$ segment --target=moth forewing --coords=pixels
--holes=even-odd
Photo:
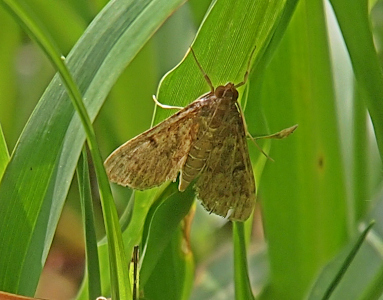
[[[212,148],[211,153],[207,160],[204,168],[197,179],[196,188],[198,196],[207,210],[223,216],[228,216],[230,219],[242,221],[246,220],[252,212],[255,204],[255,183],[247,145],[246,134],[244,123],[240,109],[237,102],[238,94],[234,85],[230,83],[223,87],[223,89],[219,87],[216,94],[217,100],[215,111],[210,122],[210,129],[212,136]]]
[[[198,129],[198,123],[194,121],[201,107],[194,102],[183,109],[154,127],[139,135],[121,146],[112,153],[104,163],[109,179],[113,182],[136,189],[143,190],[157,186],[168,180],[175,181],[178,173],[185,161]]]

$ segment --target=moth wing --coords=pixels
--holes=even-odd
[[[157,186],[168,180],[175,181],[178,173],[184,164],[190,149],[191,145],[195,138],[199,125],[196,119],[203,103],[197,99],[191,104],[157,125],[127,142],[114,151],[106,160],[104,164],[110,181],[136,189],[143,190]]]
[[[195,184],[198,196],[205,208],[209,211],[225,217],[231,212],[229,219],[243,221],[247,219],[253,211],[255,203],[255,184],[253,172],[249,155],[244,124],[240,112],[234,110],[228,113],[228,118],[227,122],[223,122],[216,132],[213,139],[214,143],[211,153]]]

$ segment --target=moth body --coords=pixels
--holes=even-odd
[[[226,217],[231,209],[232,213],[229,218],[235,220],[246,220],[252,212],[255,201],[255,186],[253,173],[248,153],[244,122],[237,102],[238,93],[234,84],[228,83],[202,96],[172,116],[145,132],[129,141],[114,151],[105,161],[105,165],[109,179],[119,184],[142,190],[157,186],[168,180],[176,181],[179,172],[179,190],[184,191],[195,179],[195,187],[198,197],[207,210]]]
[[[248,150],[245,125],[240,107],[237,102],[238,96],[237,88],[245,84],[249,74],[251,58],[255,50],[255,47],[251,54],[243,81],[235,85],[231,83],[214,88],[210,79],[204,71],[198,61],[192,48],[190,48],[192,54],[211,89],[209,93],[202,96],[172,116],[124,144],[114,151],[105,161],[105,167],[110,180],[121,185],[141,190],[152,188],[170,180],[175,181],[179,175],[179,190],[184,191],[193,181],[197,196],[208,211],[228,218],[232,220],[243,221],[247,219],[253,211],[255,203],[255,182]]]
[[[214,138],[223,122],[226,122],[225,117],[228,112],[236,110],[235,106],[238,97],[238,93],[232,83],[228,83],[227,85],[218,87],[215,91],[207,94],[204,98],[209,100],[215,108],[214,112],[209,111],[205,112],[202,110],[200,115],[201,119],[198,132],[194,142],[192,144],[185,163],[181,171],[180,177],[179,188],[180,191],[184,191],[191,182],[195,179],[205,166],[206,162],[209,158],[214,142]]]

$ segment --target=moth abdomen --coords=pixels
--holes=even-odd
[[[212,135],[208,132],[204,131],[203,133],[198,136],[193,144],[192,144],[186,160],[181,172],[180,179],[179,190],[181,191],[185,190],[190,183],[200,172],[205,165],[210,153],[213,146],[211,142]]]

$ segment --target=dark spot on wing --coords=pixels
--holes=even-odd
[[[150,143],[153,147],[157,147],[158,145],[158,144],[155,138],[151,137],[149,137],[149,141]]]
[[[235,167],[232,172],[232,174],[234,174],[241,171],[245,170],[245,165],[242,165]]]

